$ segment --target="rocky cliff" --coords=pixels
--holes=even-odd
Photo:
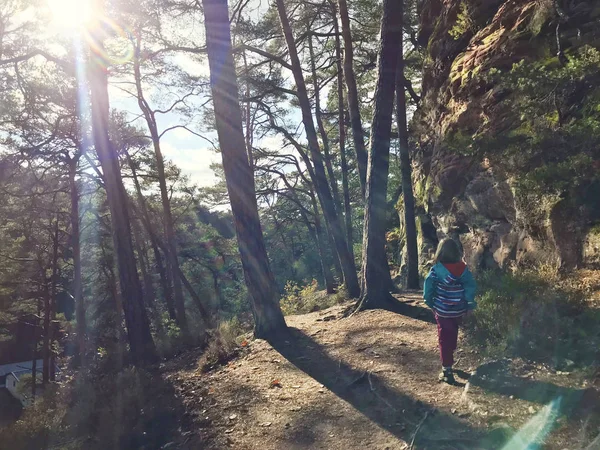
[[[421,104],[412,122],[412,133],[416,138],[413,162],[415,191],[423,262],[431,258],[437,239],[446,236],[456,237],[462,242],[467,262],[476,269],[504,267],[512,263],[556,263],[565,268],[600,263],[600,1],[522,0],[424,0],[420,6],[420,43],[426,51]]]

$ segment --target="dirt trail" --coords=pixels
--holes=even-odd
[[[560,396],[566,408],[546,447],[553,449],[579,449],[597,433],[598,415],[589,416],[589,409],[597,407],[598,398],[594,389],[585,390],[581,380],[570,374],[553,373],[546,367],[521,361],[509,361],[485,363],[474,350],[459,349],[457,367],[465,371],[461,387],[437,383],[439,367],[436,330],[429,311],[419,306],[417,295],[401,297],[404,315],[383,311],[368,311],[349,318],[342,318],[343,305],[320,312],[286,318],[292,330],[289,335],[272,345],[262,340],[251,341],[239,358],[208,374],[200,374],[194,358],[188,355],[166,368],[164,377],[174,385],[186,408],[181,438],[170,444],[168,448],[211,449],[397,449],[492,449],[538,412],[546,404]],[[477,368],[477,372],[466,385],[468,373]],[[183,369],[178,365],[185,361],[188,367]]]

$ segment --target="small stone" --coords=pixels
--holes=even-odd
[[[513,396],[515,395],[511,395],[508,397],[512,400],[514,400],[515,397]]]
[[[237,417],[237,415],[235,414],[233,414],[229,416],[229,420],[235,420]]]
[[[533,414],[536,413],[536,409],[532,406],[531,405],[528,409],[529,413]]]
[[[457,409],[452,409],[451,412],[452,414],[456,414],[457,413]]]
[[[272,424],[272,422],[262,422],[264,423],[260,423],[259,426],[264,427],[270,427]]]
[[[232,429],[226,429],[225,432],[226,434],[230,434],[233,433],[234,430]]]
[[[323,389],[319,389],[318,392],[320,393],[324,393],[325,391]]]

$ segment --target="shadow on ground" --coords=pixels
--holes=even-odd
[[[470,380],[471,384],[489,392],[520,399],[544,405],[561,398],[560,414],[572,420],[584,418],[594,414],[600,414],[600,393],[594,388],[581,389],[561,386],[551,383],[517,376],[511,373],[509,362],[504,360],[490,363],[480,366]]]
[[[291,327],[288,332],[272,340],[271,345],[284,357],[299,369],[323,385],[379,426],[387,430],[401,440],[413,444],[413,448],[460,449],[491,449],[500,448],[507,436],[503,435],[487,434],[482,430],[473,428],[468,423],[429,406],[391,387],[375,374],[354,369],[343,361],[333,359],[317,342],[300,330]],[[319,422],[322,418],[309,415],[301,420]]]

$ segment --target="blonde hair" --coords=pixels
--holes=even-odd
[[[446,264],[457,263],[462,260],[462,252],[460,247],[458,243],[453,239],[449,238],[445,238],[439,243],[434,259],[434,263],[441,263]]]

